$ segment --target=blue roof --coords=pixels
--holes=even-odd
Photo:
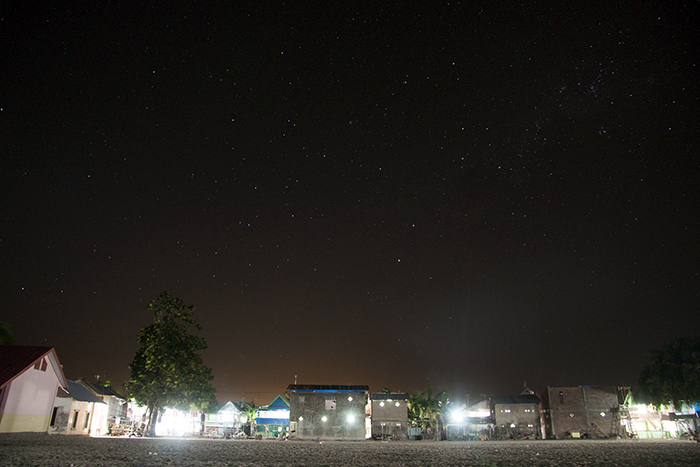
[[[290,404],[288,400],[282,396],[277,396],[269,405],[264,408],[270,410],[289,410]]]

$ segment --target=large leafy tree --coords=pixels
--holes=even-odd
[[[692,404],[700,402],[700,336],[691,338],[682,338],[664,346],[660,350],[652,351],[652,361],[644,367],[639,377],[636,399],[644,402],[648,402],[656,406],[672,404],[679,411],[682,403]]]
[[[147,309],[154,312],[154,323],[142,329],[138,341],[141,346],[130,365],[131,375],[124,385],[128,395],[147,408],[148,420],[146,434],[153,435],[158,414],[164,407],[191,408],[206,411],[214,410],[218,404],[215,398],[215,391],[210,382],[213,378],[211,369],[203,365],[202,357],[197,353],[207,348],[206,339],[191,334],[191,328],[201,331],[201,326],[193,319],[194,306],[185,306],[181,299],[172,296],[167,292],[162,292],[159,297],[148,305]]]

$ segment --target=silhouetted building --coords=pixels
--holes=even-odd
[[[542,402],[541,406],[544,437],[553,439],[586,437],[597,438],[605,438],[617,436],[621,433],[619,392],[617,387],[592,387],[580,386],[578,387],[547,387],[541,395]]]
[[[490,401],[491,415],[495,428],[495,437],[498,439],[521,439],[525,438],[538,439],[542,436],[540,417],[539,411],[540,405],[540,398],[532,394],[525,394],[523,395],[501,396],[493,396]]]
[[[287,387],[290,398],[290,437],[295,437],[301,439],[319,439],[362,440],[367,438],[367,432],[365,417],[369,386],[333,385],[291,385]]]
[[[371,429],[371,437],[375,439],[385,439],[389,438],[398,439],[408,439],[408,401],[409,395],[406,393],[370,393],[369,397],[370,403]]]

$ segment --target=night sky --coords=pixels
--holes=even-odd
[[[372,391],[447,389],[453,399],[522,392],[524,382],[537,392],[548,386],[634,384],[649,352],[679,337],[700,334],[700,156],[700,4],[696,2],[438,2],[172,2],[165,6],[119,2],[14,3],[0,7],[0,274],[1,320],[9,323],[17,344],[54,346],[69,379],[104,377],[118,387],[128,378],[140,328],[153,321],[145,306],[165,290],[192,305],[209,345],[202,358],[213,371],[218,400],[269,402],[297,378],[299,384],[368,384]]]

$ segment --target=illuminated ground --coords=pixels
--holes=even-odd
[[[0,466],[20,467],[25,466],[126,466],[130,467],[161,466],[414,466],[436,465],[445,466],[576,466],[584,465],[627,466],[679,466],[700,465],[700,443],[673,441],[587,441],[449,442],[419,441],[415,442],[326,442],[322,444],[304,441],[203,440],[92,438],[37,434],[0,434]]]

